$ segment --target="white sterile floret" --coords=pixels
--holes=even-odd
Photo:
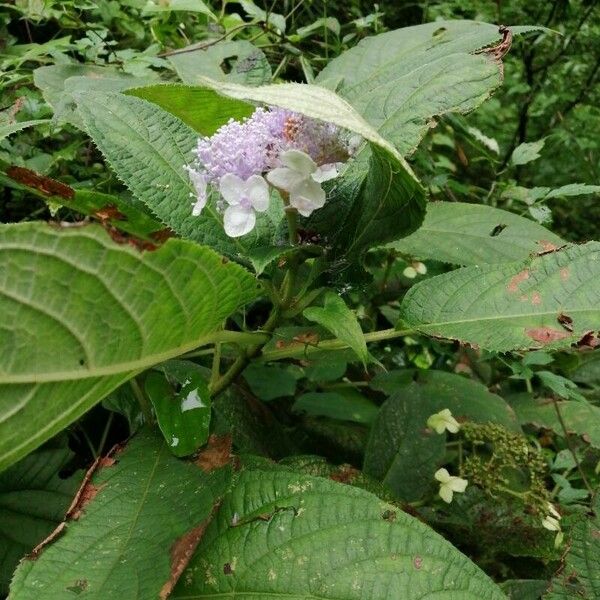
[[[326,198],[325,192],[321,187],[321,183],[337,177],[339,168],[339,163],[332,163],[318,166],[307,153],[297,150],[289,150],[281,154],[280,161],[285,166],[274,169],[267,174],[267,180],[275,187],[288,193],[290,206],[296,209],[302,216],[307,217],[315,210],[324,206]]]
[[[551,531],[560,531],[561,527],[559,522],[557,518],[547,515],[542,521],[542,526],[547,529]]]
[[[219,183],[219,190],[223,198],[228,205],[224,214],[224,226],[226,234],[231,237],[240,237],[250,232],[256,224],[256,212],[263,212],[267,210],[269,205],[269,188],[264,178],[255,174],[244,180],[236,175],[230,173],[223,176]]]
[[[430,416],[427,421],[427,426],[437,432],[435,433],[442,434],[446,430],[452,433],[456,433],[460,430],[460,425],[452,415],[450,410],[446,408]]]
[[[445,468],[440,468],[434,475],[435,479],[440,482],[439,496],[447,503],[451,503],[455,492],[459,493],[463,493],[468,485],[468,481],[456,476],[451,476]]]
[[[189,167],[186,167],[191,181],[194,187],[196,194],[196,200],[193,204],[192,212],[193,216],[199,216],[206,204],[207,200],[207,181],[204,175]]]

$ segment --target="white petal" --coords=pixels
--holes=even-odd
[[[269,188],[267,183],[262,176],[252,175],[246,182],[246,192],[251,202],[254,209],[259,212],[262,212],[268,209],[270,197],[269,194]]]
[[[343,163],[339,162],[337,163],[332,163],[326,164],[319,166],[316,170],[312,175],[313,180],[320,183],[336,178],[338,175]]]
[[[442,484],[440,487],[439,492],[439,496],[447,503],[451,503],[453,498],[453,492],[451,488],[449,488],[446,484]]]
[[[232,173],[228,173],[220,179],[219,186],[219,191],[226,202],[231,205],[239,205],[240,199],[245,192],[245,182],[240,178]]]
[[[293,170],[286,167],[272,169],[266,176],[268,181],[275,187],[288,192],[295,186],[302,182],[305,178],[303,175]]]
[[[207,199],[206,196],[202,198],[198,197],[197,201],[192,205],[192,215],[195,216],[199,216],[201,213],[206,204]]]
[[[306,179],[290,190],[290,205],[298,210],[301,215],[307,217],[316,209],[320,208],[325,204],[326,196],[325,192],[318,183],[310,179]]]
[[[463,479],[459,477],[451,477],[450,481],[446,484],[455,492],[463,493],[468,485],[468,480]]]
[[[547,529],[551,531],[560,531],[560,525],[557,519],[556,519],[551,516],[546,516],[542,521],[542,526]]]
[[[450,480],[450,476],[448,471],[444,468],[440,468],[434,475],[434,478],[438,481],[442,483],[446,483]]]
[[[280,159],[283,165],[307,177],[317,170],[317,166],[316,164],[309,155],[301,151],[292,149],[285,152],[280,155]]]
[[[230,206],[225,210],[224,217],[224,228],[227,235],[231,237],[239,237],[248,233],[254,228],[256,221],[256,217],[253,209],[247,209],[237,206]]]
[[[193,205],[192,213],[195,217],[199,215],[206,204],[207,198],[206,187],[207,189],[207,181],[203,174],[200,173],[189,167],[187,167],[188,174],[196,192],[197,200]]]

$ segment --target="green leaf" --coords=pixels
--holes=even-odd
[[[33,71],[34,84],[42,91],[43,97],[54,110],[54,119],[60,122],[65,121],[79,127],[83,126],[77,111],[72,93],[84,89],[102,91],[118,91],[150,82],[148,78],[142,80],[109,67],[93,65],[69,64],[71,65],[54,65],[39,67]]]
[[[257,397],[265,401],[269,401],[278,398],[294,395],[296,388],[296,379],[288,367],[277,365],[261,365],[254,362],[245,369],[243,375],[251,390]]]
[[[33,120],[18,122],[10,124],[6,124],[0,123],[0,141],[16,132],[23,130],[23,129],[41,124],[49,123],[51,121],[48,119],[40,119],[36,120]]]
[[[323,307],[310,307],[304,310],[303,314],[305,318],[322,326],[339,339],[348,345],[356,354],[366,367],[370,359],[363,333],[354,313],[349,309],[343,300],[335,292],[329,292],[325,295]]]
[[[546,200],[557,197],[576,196],[588,194],[596,194],[600,193],[600,185],[591,185],[580,183],[575,183],[562,186],[558,188],[552,189],[549,192],[544,198]]]
[[[7,594],[12,574],[20,559],[51,533],[63,518],[83,477],[78,473],[67,478],[61,478],[60,471],[73,459],[73,453],[66,447],[49,447],[37,451],[27,456],[0,475],[0,594]]]
[[[419,259],[431,259],[458,265],[492,264],[526,259],[531,253],[543,251],[551,245],[560,246],[566,244],[562,239],[547,229],[528,219],[509,212],[488,206],[454,202],[437,202],[428,204],[425,219],[422,226],[410,236],[392,243],[388,246]]]
[[[378,407],[355,390],[350,389],[331,392],[311,392],[300,395],[292,407],[295,412],[304,412],[313,416],[323,416],[335,419],[365,424],[372,423],[378,411]]]
[[[543,596],[543,600],[558,600],[593,599],[598,598],[600,591],[600,562],[598,558],[600,554],[600,495],[597,494],[592,511],[588,514],[580,515],[570,534],[569,549],[557,574],[551,581],[547,593]]]
[[[115,244],[99,226],[60,229],[41,223],[25,223],[0,227],[0,312],[3,316],[0,332],[0,469],[14,462],[80,416],[124,381],[153,365],[202,345],[233,311],[256,296],[257,287],[254,277],[234,263],[224,264],[222,258],[210,250],[186,241],[171,239],[154,252],[140,252],[128,246]]]
[[[401,499],[407,501],[418,500],[435,483],[433,476],[444,458],[446,437],[426,427],[429,416],[447,408],[458,421],[468,420],[480,423],[494,422],[514,431],[520,430],[514,413],[502,398],[489,392],[485,386],[461,376],[441,371],[419,371],[409,372],[409,382],[405,383],[407,371],[391,372],[377,377],[374,383],[375,388],[394,392],[382,406],[372,428],[365,455],[364,472],[381,480]]]
[[[200,217],[193,217],[191,210],[194,191],[185,169],[192,160],[191,150],[196,145],[198,134],[177,118],[151,103],[141,99],[120,94],[81,94],[77,96],[79,111],[89,134],[119,177],[139,200],[145,203],[159,219],[181,236],[213,247],[232,256],[236,251],[236,245],[224,232],[221,219],[214,208],[207,206]]]
[[[129,89],[126,94],[146,100],[159,106],[166,111],[172,114],[204,136],[211,136],[231,118],[238,120],[251,115],[254,109],[247,103],[221,96],[214,91],[209,89],[178,84],[162,84],[158,85]]]
[[[543,149],[545,142],[544,138],[531,143],[523,143],[516,147],[511,156],[511,163],[516,166],[526,164],[535,160],[540,157],[540,151]]]
[[[242,472],[234,488],[224,499],[218,514],[209,527],[173,594],[173,598],[270,598],[274,600],[323,598],[385,600],[392,598],[412,600],[434,595],[441,600],[500,600],[506,597],[487,576],[449,543],[422,523],[366,491],[327,480],[279,469],[272,470],[255,469]]]
[[[542,593],[546,590],[548,583],[546,580],[529,579],[514,579],[505,581],[501,585],[501,587],[505,592],[510,600],[539,600]]]
[[[345,173],[334,181],[326,208],[315,212],[315,220],[339,254],[359,254],[372,245],[386,243],[414,232],[422,222],[425,208],[425,193],[410,167],[396,149],[366,122],[353,107],[336,94],[320,86],[291,83],[278,84],[253,88],[206,79],[202,79],[202,84],[228,97],[276,106],[304,114],[312,118],[332,123],[367,140],[371,146],[359,154]]]
[[[215,16],[208,6],[201,0],[157,0],[159,1],[149,0],[143,9],[143,13],[148,14],[165,12],[178,11],[192,12],[205,14],[216,20]]]
[[[230,82],[253,86],[269,84],[272,76],[271,67],[263,51],[246,40],[238,40],[236,41],[223,41],[209,47],[204,47],[204,43],[198,47],[190,46],[170,55],[169,60],[182,81],[187,84],[200,84],[202,77],[208,77],[214,80]],[[223,66],[229,63],[229,72],[224,71]]]
[[[283,34],[286,29],[286,20],[284,16],[280,14],[272,12],[272,10],[266,11],[256,5],[254,1],[250,0],[239,0],[239,3],[247,15],[258,21],[262,21],[271,25],[277,29]]]
[[[453,112],[467,113],[480,105],[501,83],[501,65],[493,59],[491,54],[477,51],[486,46],[498,43],[501,37],[497,26],[478,22],[477,21],[440,21],[399,29],[364,39],[354,47],[329,62],[316,79],[316,83],[335,90],[351,104],[385,138],[392,141],[403,156],[412,153],[439,115]],[[513,34],[535,29],[529,27],[510,27]]]
[[[600,408],[584,401],[577,401],[570,400],[557,402],[558,409],[569,433],[582,436],[584,440],[596,448],[600,448]],[[510,403],[516,414],[521,424],[531,424],[539,428],[549,429],[564,437],[564,431],[557,414],[553,399],[547,398],[534,398],[529,394],[523,393],[510,398]]]
[[[191,552],[203,534],[215,506],[229,484],[232,472],[227,468],[207,474],[195,465],[181,461],[172,456],[158,432],[148,431],[139,434],[113,459],[104,459],[104,464],[86,484],[80,499],[66,522],[66,532],[44,548],[36,560],[24,560],[16,571],[11,587],[10,600],[24,600],[44,598],[68,600],[80,593],[91,600],[114,598],[144,600],[164,594],[170,581],[175,582],[178,574],[178,560],[185,560],[186,552]],[[179,553],[170,555],[179,546]]]
[[[182,362],[174,361],[165,363],[156,370],[147,375],[145,381],[145,391],[153,406],[159,426],[172,453],[178,457],[188,456],[200,448],[208,439],[211,416],[211,401],[208,387],[204,379],[197,370],[187,368]]]
[[[401,304],[401,316],[406,326],[428,335],[458,340],[490,350],[502,352],[514,350],[567,348],[590,332],[600,329],[600,242],[592,242],[579,246],[569,246],[560,250],[533,257],[522,263],[465,267],[418,283],[409,290]]]

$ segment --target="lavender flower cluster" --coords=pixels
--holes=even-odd
[[[240,123],[232,119],[212,136],[199,139],[193,163],[186,168],[195,188],[197,198],[193,208],[193,215],[199,215],[207,202],[207,193],[210,188],[218,189],[223,200],[228,205],[224,212],[225,233],[233,237],[244,235],[253,229],[256,221],[255,213],[267,210],[269,203],[269,184],[278,189],[286,199],[289,207],[306,216],[325,203],[325,193],[321,186],[322,182],[337,176],[340,166],[350,158],[357,141],[335,126],[282,108],[259,108],[248,118]]]

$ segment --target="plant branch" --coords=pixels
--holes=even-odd
[[[595,494],[581,466],[580,462],[572,445],[566,425],[558,405],[558,402],[554,396],[552,399],[556,413],[564,435],[567,446],[571,454],[584,484],[590,494],[590,498]]]
[[[305,357],[310,354],[323,350],[341,350],[350,347],[339,339],[332,340],[325,340],[316,344],[293,343],[285,348],[263,352],[260,357],[262,361],[270,361],[291,358]],[[416,332],[410,329],[402,330],[388,329],[364,334],[365,342],[369,343],[402,337]]]

